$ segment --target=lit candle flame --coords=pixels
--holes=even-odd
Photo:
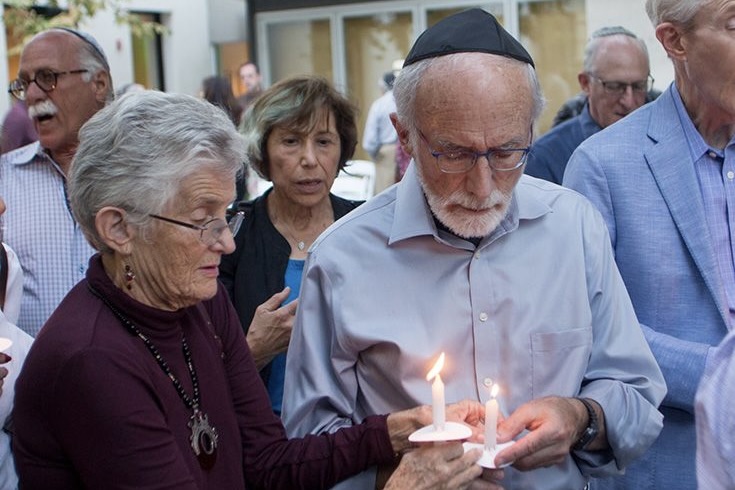
[[[426,377],[426,381],[430,381],[437,376],[443,367],[444,363],[445,354],[443,351],[436,362],[432,368],[428,373]]]
[[[499,392],[499,385],[497,384],[493,384],[493,385],[491,388],[490,394],[492,398],[496,398]]]
[[[497,441],[497,434],[496,430],[499,408],[496,397],[499,391],[499,385],[495,382],[490,389],[491,398],[485,403],[485,446],[486,450],[493,451],[496,449]]]

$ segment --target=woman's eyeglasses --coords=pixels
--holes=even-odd
[[[229,229],[233,237],[236,235],[240,228],[244,219],[244,212],[240,211],[231,217],[229,221],[219,218],[215,218],[208,221],[202,225],[193,224],[153,214],[149,214],[150,217],[180,226],[200,231],[200,241],[209,247],[219,241],[226,228]]]

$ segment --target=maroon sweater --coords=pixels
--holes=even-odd
[[[24,490],[89,488],[96,489],[164,489],[325,488],[372,465],[393,462],[393,453],[387,431],[385,416],[371,417],[365,423],[333,434],[288,440],[280,420],[273,413],[235,313],[222,287],[213,299],[175,312],[161,311],[139,303],[120,291],[105,274],[99,256],[92,257],[86,279],[71,290],[35,340],[16,385],[13,446],[20,483]],[[181,331],[186,335],[199,381],[202,408],[219,434],[217,461],[211,470],[202,470],[189,444],[191,410],[187,408],[142,341],[128,332],[110,310],[88,289],[89,282],[149,337],[189,395],[193,392],[181,345]]]

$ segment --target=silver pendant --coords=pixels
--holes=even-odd
[[[303,241],[299,241],[297,244],[297,248],[301,251],[303,251],[305,248],[305,242]]]
[[[193,450],[199,461],[201,466],[205,469],[210,469],[216,460],[216,453],[218,438],[217,430],[209,424],[207,415],[196,409],[188,424],[191,429],[190,443]]]

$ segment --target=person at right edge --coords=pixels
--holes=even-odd
[[[653,102],[582,143],[571,158],[562,184],[586,195],[601,212],[608,225],[616,261],[647,340],[663,372],[669,390],[659,410],[664,414],[664,428],[655,444],[618,479],[595,482],[594,489],[696,489],[695,393],[715,348],[733,327],[735,316],[735,267],[733,261],[735,222],[735,58],[735,0],[647,0],[646,9],[658,39],[674,66],[674,82]]]

